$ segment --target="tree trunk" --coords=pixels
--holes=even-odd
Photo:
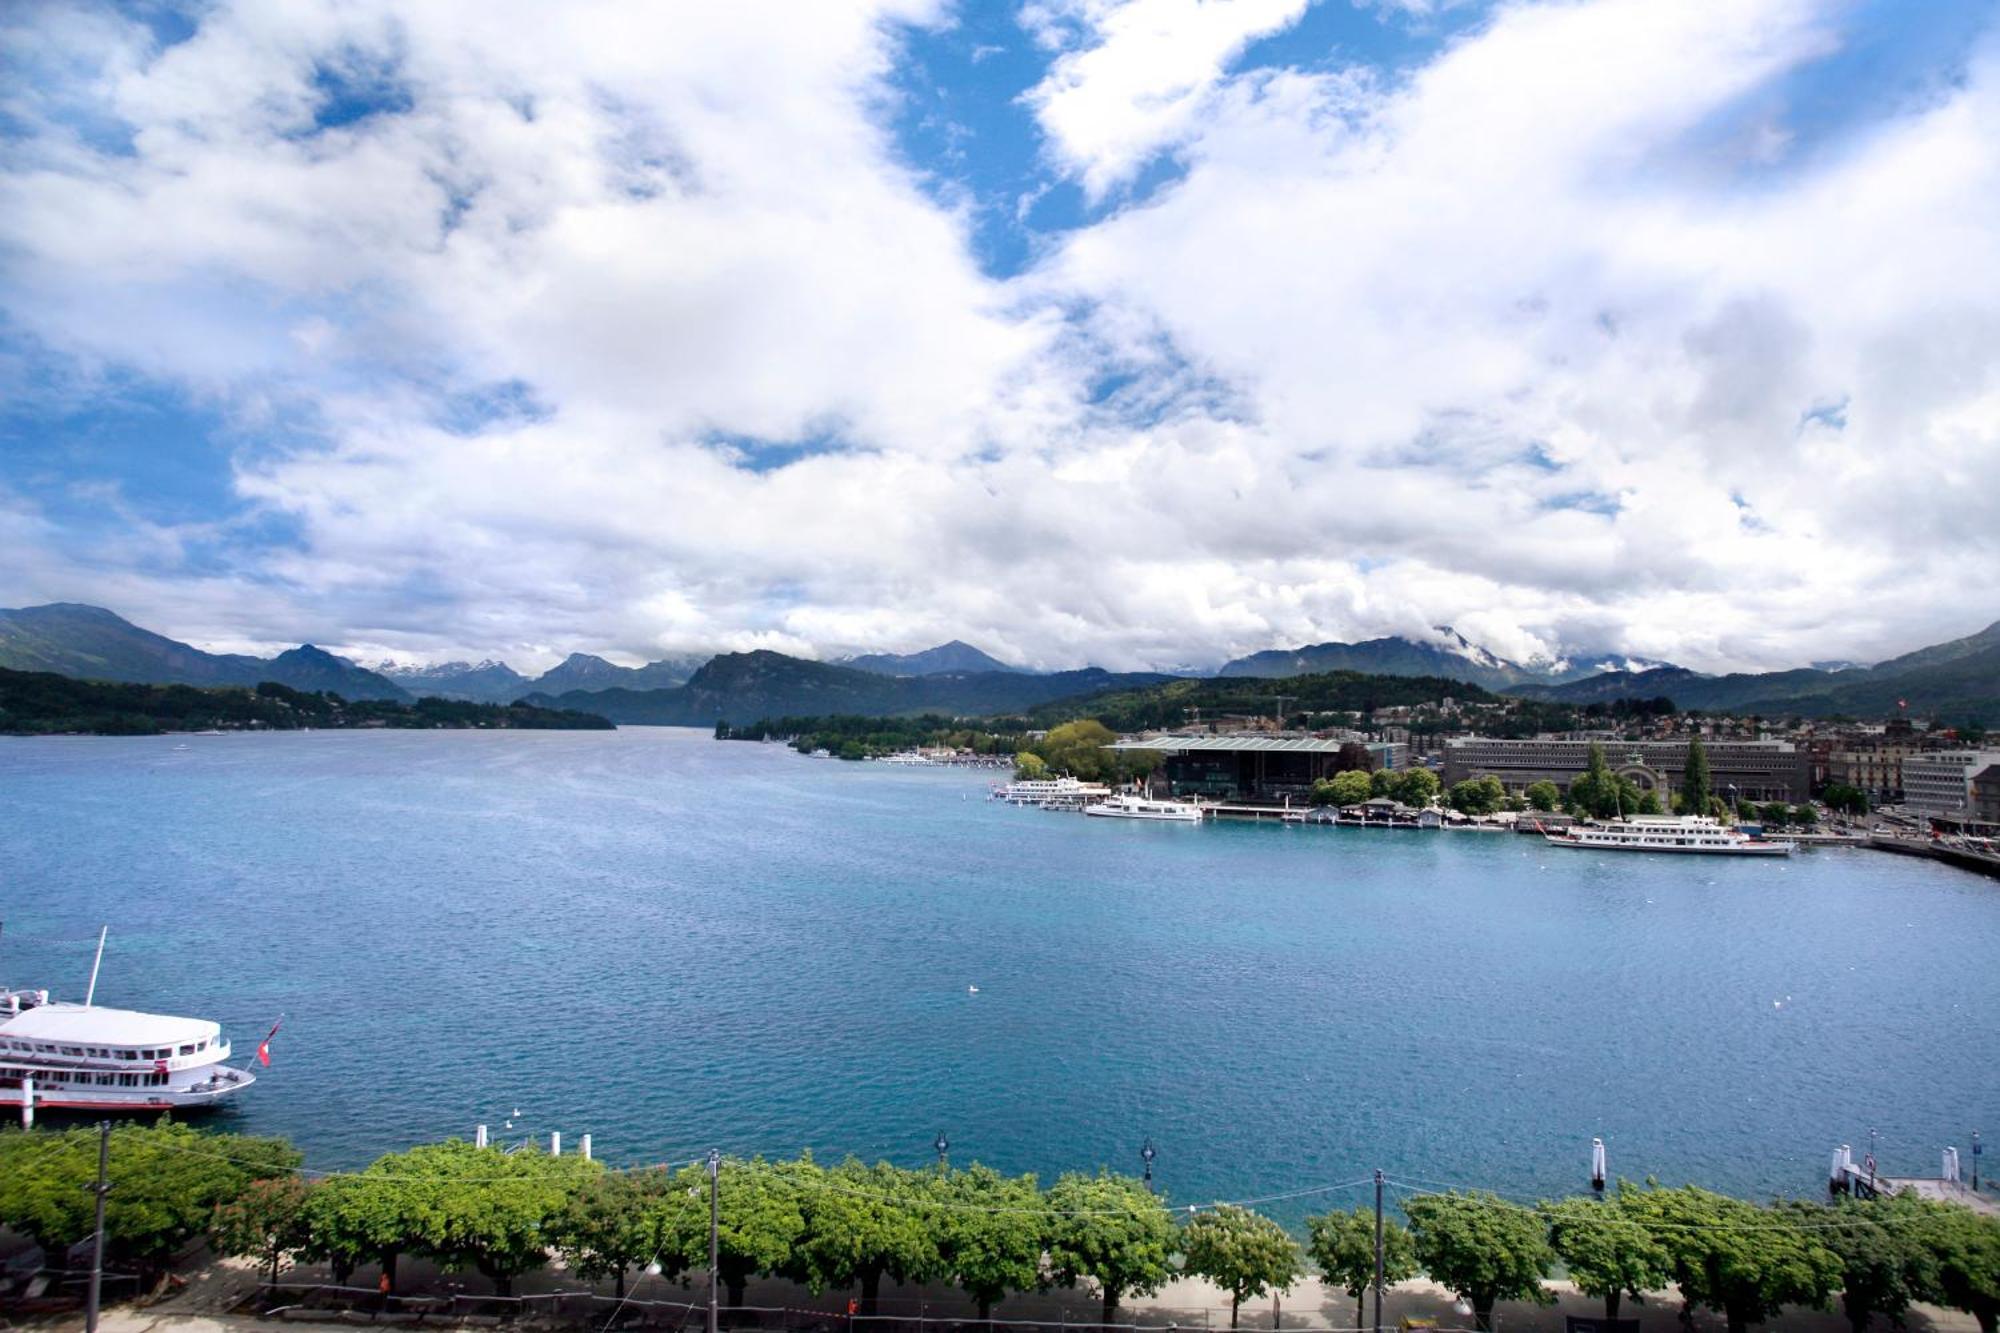
[[[1113,1324],[1118,1301],[1118,1293],[1116,1289],[1106,1284],[1104,1288],[1101,1323],[1108,1325]]]
[[[1619,1290],[1614,1288],[1608,1292],[1605,1297],[1607,1319],[1614,1320],[1618,1317],[1622,1294]]]
[[[1854,1333],[1864,1333],[1870,1322],[1871,1311],[1867,1303],[1856,1299],[1852,1292],[1843,1292],[1842,1297],[1843,1311]]]
[[[395,1295],[397,1283],[397,1268],[399,1252],[393,1249],[386,1250],[381,1254],[380,1261],[382,1273],[388,1279],[388,1294]]]
[[[626,1294],[626,1269],[621,1265],[615,1273],[615,1298],[622,1303]]]
[[[723,1285],[728,1305],[733,1308],[741,1307],[744,1302],[745,1291],[747,1284],[747,1276],[729,1277],[725,1276]]]
[[[1365,1313],[1366,1287],[1362,1294],[1357,1297],[1357,1312],[1355,1326],[1357,1330],[1365,1327]]]
[[[1725,1316],[1728,1333],[1747,1333],[1749,1321],[1737,1307],[1725,1305]]]
[[[874,1316],[878,1310],[879,1290],[882,1273],[879,1268],[870,1267],[861,1271],[860,1276],[861,1298],[860,1313],[865,1316]]]
[[[332,1260],[332,1270],[336,1286],[347,1286],[355,1268],[353,1261],[345,1258],[336,1256]]]
[[[1231,1319],[1230,1327],[1233,1331],[1238,1328],[1238,1320],[1240,1308],[1240,1297],[1232,1294]]]
[[[1973,1312],[1982,1333],[2000,1333],[2000,1305],[1987,1302]]]
[[[1493,1294],[1475,1294],[1471,1301],[1474,1308],[1475,1328],[1479,1330],[1492,1330],[1492,1311],[1496,1298]]]

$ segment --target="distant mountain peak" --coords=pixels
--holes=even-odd
[[[870,654],[836,660],[833,664],[880,675],[907,677],[961,673],[973,674],[991,672],[1021,673],[1025,669],[1004,663],[962,640],[954,639],[930,648],[909,654]]]

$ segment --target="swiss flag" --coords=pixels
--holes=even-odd
[[[269,1049],[271,1040],[279,1030],[282,1020],[278,1021],[272,1027],[266,1037],[259,1044],[256,1052],[257,1058],[262,1066],[268,1067],[271,1062]]]

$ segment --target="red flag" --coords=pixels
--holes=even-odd
[[[166,1075],[169,1071],[169,1066],[167,1061],[163,1059],[155,1059],[153,1067],[155,1074]]]
[[[271,1039],[275,1036],[281,1025],[282,1019],[275,1022],[266,1037],[257,1048],[256,1054],[261,1066],[267,1067],[271,1064],[269,1048]]]

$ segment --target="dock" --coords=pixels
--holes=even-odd
[[[1874,835],[1869,838],[1867,844],[1872,849],[1899,855],[1930,859],[1994,878],[2000,878],[2000,856],[1978,852],[1943,844],[1933,840]]]
[[[1960,1204],[1988,1216],[2000,1217],[2000,1200],[1986,1190],[1973,1191],[1964,1181],[1925,1177],[1893,1176],[1868,1172],[1865,1167],[1851,1162],[1844,1163],[1845,1184],[1848,1193],[1857,1198],[1882,1197],[1895,1194],[1910,1193],[1931,1201]]]

